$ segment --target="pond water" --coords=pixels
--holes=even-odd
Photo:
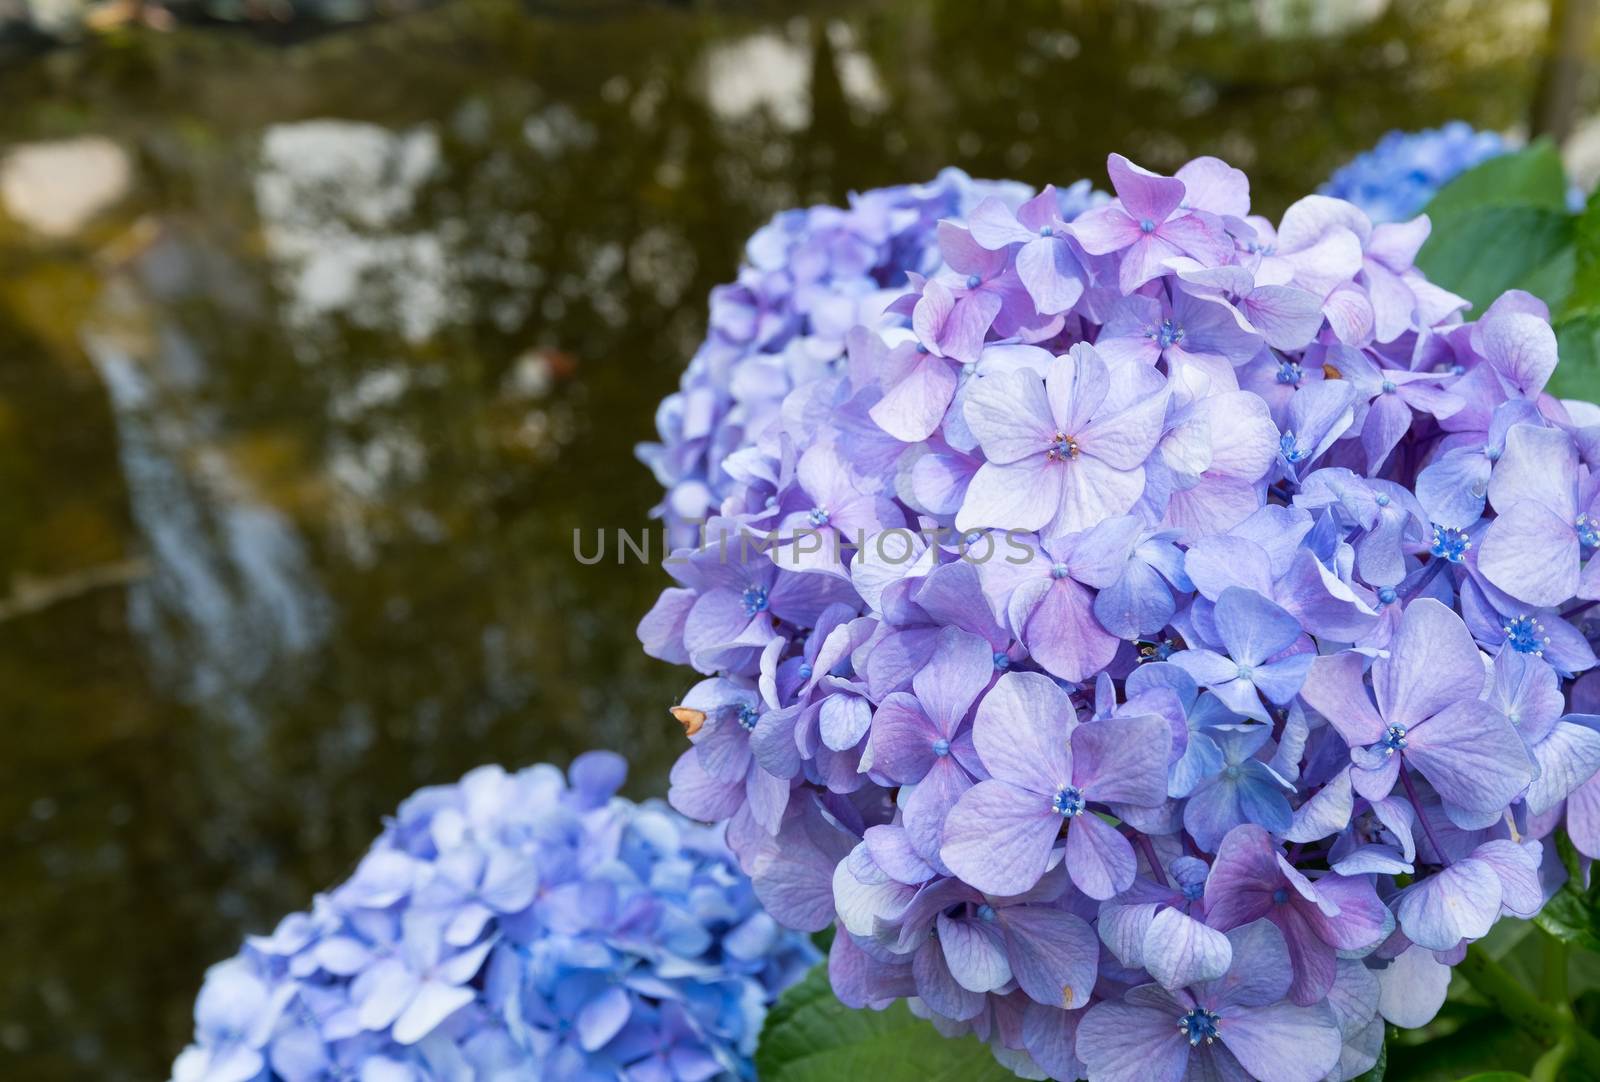
[[[1544,15],[1525,3],[1277,3],[905,2],[693,5],[472,0],[287,46],[217,29],[125,34],[0,70],[0,149],[14,150],[0,218],[0,1077],[156,1079],[186,1039],[202,969],[345,873],[402,796],[491,760],[515,766],[607,746],[633,759],[632,795],[659,794],[682,732],[665,712],[691,676],[642,656],[632,631],[664,579],[648,562],[581,566],[573,557],[573,529],[643,529],[659,492],[631,452],[703,331],[706,292],[733,272],[744,236],[776,209],[933,174],[944,164],[1036,182],[1101,176],[1109,149],[1166,169],[1197,153],[1219,153],[1252,173],[1257,208],[1274,214],[1387,129],[1429,126],[1454,117],[1506,129],[1527,112]]]

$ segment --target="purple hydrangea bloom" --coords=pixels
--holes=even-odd
[[[546,765],[511,774],[484,766],[453,785],[423,789],[405,802],[349,881],[317,899],[311,912],[288,916],[271,936],[252,937],[238,956],[211,968],[197,1001],[195,1042],[174,1064],[174,1082],[293,1082],[327,1078],[400,1079],[446,1077],[625,1078],[669,1082],[745,1079],[767,1005],[817,957],[805,937],[783,930],[762,908],[714,831],[690,823],[658,804],[633,805],[613,795],[626,770],[619,756],[591,752],[575,760],[566,776]]]
[[[691,741],[673,771],[672,803],[694,818],[727,822],[727,840],[769,912],[796,929],[837,928],[828,971],[846,1004],[879,1007],[901,998],[946,1033],[979,1035],[1006,1067],[1031,1078],[1355,1078],[1375,1063],[1385,1024],[1425,1025],[1461,952],[1504,914],[1529,916],[1565,873],[1546,858],[1548,835],[1563,825],[1581,852],[1600,852],[1600,686],[1594,654],[1600,410],[1548,394],[1557,348],[1543,304],[1509,292],[1475,320],[1412,265],[1429,220],[1377,223],[1352,203],[1320,194],[1299,200],[1276,223],[1250,213],[1248,178],[1209,157],[1160,177],[1114,155],[1107,166],[1115,199],[1048,185],[1028,202],[996,192],[925,228],[930,255],[870,317],[842,333],[847,364],[791,369],[764,418],[726,443],[710,541],[674,553],[672,586],[639,628],[651,654],[706,674],[675,710]],[[752,308],[737,331],[757,342],[778,333]]]

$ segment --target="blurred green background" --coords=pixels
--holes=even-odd
[[[571,531],[643,527],[657,487],[631,453],[703,332],[706,291],[734,273],[743,239],[774,210],[933,175],[944,164],[1038,183],[1101,176],[1110,149],[1162,170],[1206,152],[1247,169],[1257,209],[1274,215],[1386,131],[1458,119],[1514,133],[1555,129],[1581,182],[1600,170],[1592,71],[1570,71],[1551,89],[1546,5],[1499,0],[1295,2],[869,0],[855,3],[546,3],[97,5],[0,0],[0,1078],[158,1079],[185,1040],[202,969],[345,873],[403,795],[491,760],[515,766],[608,746],[632,758],[631,794],[658,794],[682,733],[664,712],[690,675],[642,656],[632,631],[664,577],[649,564],[579,566]]]

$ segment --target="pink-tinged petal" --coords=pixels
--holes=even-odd
[[[1230,929],[1227,934],[1233,953],[1233,963],[1225,977],[1193,987],[1192,992],[1198,1002],[1222,1013],[1240,1006],[1256,1006],[1281,1000],[1287,993],[1293,978],[1288,948],[1281,930],[1268,920],[1256,920],[1242,926]]]
[[[1292,283],[1326,299],[1343,284],[1351,282],[1363,264],[1361,239],[1348,228],[1334,227],[1313,243],[1297,249],[1283,248],[1288,254],[1284,258],[1292,268]],[[1366,321],[1369,335],[1371,324],[1370,304],[1367,308]],[[1353,290],[1356,295],[1364,297],[1359,290]]]
[[[1013,243],[1026,243],[1038,237],[1036,231],[1025,228],[1019,221],[1018,216],[999,198],[991,196],[980,201],[967,217],[967,223],[972,239],[985,248],[995,252]]]
[[[1527,313],[1508,313],[1481,320],[1475,329],[1480,349],[1511,391],[1525,397],[1537,397],[1544,388],[1557,364],[1557,342],[1550,324],[1546,319]]]
[[[1396,270],[1401,270],[1411,267],[1422,245],[1431,233],[1431,221],[1425,213],[1405,222],[1384,223],[1375,225],[1367,245],[1367,252],[1373,258]]]
[[[1012,971],[999,929],[980,919],[955,920],[941,913],[936,921],[938,939],[952,976],[963,987],[976,992],[996,991],[1011,981]]]
[[[1165,239],[1161,233],[1144,234],[1126,249],[1119,270],[1118,285],[1124,294],[1130,294],[1146,283],[1167,274],[1167,262],[1184,254],[1184,249]]]
[[[746,795],[751,816],[772,835],[779,831],[791,792],[790,780],[778,778],[768,773],[757,764],[751,763],[746,781]]]
[[[683,644],[684,624],[699,595],[693,589],[669,588],[664,590],[650,610],[641,620],[637,629],[637,636],[649,656],[674,664],[689,664],[689,655]]]
[[[1062,1010],[1035,1003],[1029,1004],[1024,1013],[1022,1037],[1025,1049],[1040,1068],[1055,1078],[1082,1078],[1086,1070],[1075,1054],[1076,1034],[1084,1012]]]
[[[913,679],[913,688],[939,733],[946,738],[952,737],[976,698],[987,686],[993,672],[993,652],[988,643],[977,635],[952,627],[946,627],[940,633],[933,656]]]
[[[1338,1064],[1342,1043],[1339,1029],[1326,1005],[1300,1006],[1289,1003],[1274,1003],[1269,1005],[1233,1008],[1220,1025],[1219,1032],[1225,1046],[1254,1077],[1284,1082],[1319,1082]]]
[[[1185,1076],[1191,1048],[1174,1023],[1185,1009],[1169,997],[1164,1003],[1131,993],[1125,1002],[1102,1002],[1091,1007],[1079,1024],[1076,1047],[1077,1056],[1087,1065],[1089,1075],[1098,1082],[1181,1082]]]
[[[1080,344],[1073,347],[1069,354],[1060,358],[1046,371],[1045,385],[1052,421],[1056,431],[1069,436],[1080,436],[1105,401],[1110,390],[1110,377],[1108,367],[1092,346]]]
[[[1033,887],[1045,873],[1062,819],[1050,808],[1050,799],[993,779],[978,783],[961,797],[946,820],[944,842],[939,856],[955,875],[987,894],[1017,895]]]
[[[1223,838],[1205,888],[1207,921],[1214,927],[1227,930],[1251,924],[1267,913],[1272,895],[1282,878],[1277,859],[1277,849],[1268,833],[1256,824],[1246,824],[1234,828]]]
[[[1370,298],[1356,286],[1346,285],[1335,288],[1323,302],[1323,313],[1339,342],[1353,346],[1361,346],[1370,342],[1374,330],[1375,316]]]
[[[1037,602],[1021,589],[1013,595],[1013,624],[1035,660],[1051,674],[1076,682],[1089,678],[1109,663],[1117,651],[1119,640],[1104,630],[1093,615],[1093,599],[1089,591],[1070,579],[1039,581]],[[1017,612],[1017,607],[1025,601],[1032,606],[1031,612]]]
[[[1500,913],[1501,883],[1495,870],[1483,861],[1467,858],[1405,888],[1394,909],[1402,930],[1413,943],[1431,950],[1446,951],[1453,949],[1463,939],[1474,940],[1486,935]]]
[[[1152,976],[1165,987],[1173,989],[1220,978],[1227,972],[1232,960],[1232,947],[1225,934],[1209,927],[1173,908],[1165,908],[1156,914],[1150,925],[1143,944],[1143,959]]]
[[[1007,938],[1012,972],[1023,991],[1040,1004],[1066,1010],[1075,1010],[1087,1005],[1096,979],[1099,945],[1095,934],[1083,920],[1064,911],[1036,906],[1011,906],[1000,909],[998,918]]]
[[[949,287],[935,278],[925,283],[912,311],[912,328],[922,346],[938,354],[942,352],[938,343],[940,333],[949,319],[955,305],[955,296]]]
[[[1045,453],[1055,435],[1056,427],[1044,383],[1027,372],[1013,371],[978,378],[966,391],[962,407],[964,419],[991,464],[1007,464]]]
[[[912,967],[918,995],[934,1010],[945,1016],[959,1021],[975,1017],[984,1010],[987,1000],[985,995],[965,989],[955,980],[946,963],[938,941],[931,938],[915,953]]]
[[[1302,699],[1330,722],[1351,747],[1362,747],[1378,742],[1383,738],[1386,728],[1367,692],[1364,679],[1364,657],[1353,652],[1318,657],[1312,664],[1300,692]]]
[[[1215,265],[1231,257],[1234,247],[1232,239],[1209,223],[1207,218],[1199,215],[1180,215],[1161,225],[1156,235],[1159,239],[1183,253],[1206,265]]]
[[[1539,768],[1539,774],[1529,785],[1525,799],[1529,811],[1537,816],[1549,811],[1600,770],[1600,732],[1589,726],[1563,720],[1557,723],[1545,738],[1533,746],[1532,751]]]
[[[1374,945],[1386,934],[1388,911],[1377,895],[1372,877],[1329,874],[1315,881],[1315,891],[1321,901],[1337,906],[1337,914],[1329,917],[1323,909],[1307,907],[1304,913],[1310,923],[1324,941],[1341,950],[1358,951]]]
[[[970,482],[956,519],[957,529],[964,531],[989,527],[1004,529],[1037,530],[1049,524],[1060,506],[1068,471],[1056,463],[1042,464],[1042,458],[1005,465],[987,462],[981,466]]]
[[[933,877],[936,871],[919,856],[911,845],[907,833],[903,828],[887,825],[879,825],[867,828],[863,840],[874,861],[886,874],[900,882],[908,884],[920,884]]]
[[[1503,454],[1495,466],[1487,495],[1496,512],[1506,512],[1520,502],[1533,502],[1546,508],[1557,518],[1568,524],[1575,519],[1578,509],[1575,496],[1578,480],[1577,450],[1569,436],[1562,430],[1518,423],[1507,430]]]
[[[1455,529],[1465,529],[1482,517],[1492,466],[1487,457],[1478,450],[1461,449],[1447,452],[1436,459],[1419,473],[1416,484],[1416,496],[1433,522]]]
[[[818,716],[818,730],[824,746],[835,751],[846,751],[856,748],[866,734],[872,721],[871,706],[865,698],[850,694],[835,694],[823,700]],[[791,777],[786,771],[778,776]],[[763,720],[771,717],[770,712]]]
[[[1372,668],[1373,684],[1380,713],[1388,724],[1410,727],[1428,718],[1447,705],[1479,691],[1485,682],[1484,664],[1472,636],[1459,616],[1439,601],[1426,596],[1408,604],[1390,645],[1390,658],[1375,661]]]
[[[976,363],[981,352],[985,336],[1001,310],[1003,302],[998,293],[986,289],[968,293],[957,299],[949,316],[939,333],[938,346],[943,355],[966,364]]]
[[[1408,733],[1404,758],[1424,775],[1447,803],[1471,811],[1487,812],[1508,805],[1532,781],[1533,767],[1520,735],[1506,717],[1490,704],[1475,699],[1451,704]]]
[[[1514,916],[1523,919],[1531,918],[1543,906],[1544,897],[1540,881],[1541,846],[1539,842],[1529,839],[1519,843],[1510,839],[1494,839],[1480,845],[1473,853],[1473,859],[1484,862],[1496,871],[1501,883],[1501,903],[1505,910]]]
[[[1369,476],[1377,475],[1402,436],[1407,432],[1411,423],[1411,411],[1399,395],[1385,394],[1379,396],[1368,411],[1361,435],[1362,445],[1367,457],[1367,472]]]
[[[1409,947],[1384,968],[1377,970],[1379,986],[1378,1011],[1390,1023],[1409,1029],[1419,1028],[1431,1022],[1443,1004],[1450,983],[1451,969],[1437,960],[1433,951],[1413,945]]]
[[[1592,859],[1600,859],[1600,775],[1579,786],[1568,798],[1566,809],[1568,834],[1577,850]]]
[[[1108,900],[1132,884],[1137,868],[1136,857],[1129,842],[1114,828],[1092,813],[1083,813],[1073,818],[1067,832],[1066,849],[1066,867],[1075,885],[1085,894],[1097,900]]]
[[[1086,454],[1061,465],[1059,469],[1047,472],[1061,476],[1058,507],[1053,518],[1039,526],[1014,524],[1017,528],[1030,529],[1044,528],[1046,536],[1059,536],[1088,529],[1107,519],[1128,513],[1138,501],[1144,490],[1146,472],[1141,468],[1125,471],[1116,469]],[[1040,484],[1034,497],[1042,503],[1051,492]]]
[[[950,756],[938,758],[923,779],[913,787],[902,803],[903,818],[908,839],[919,856],[930,863],[936,862],[944,836],[944,828],[950,811],[961,797],[972,787],[973,779],[957,760],[961,753],[959,748]]]
[[[702,766],[696,752],[692,749],[681,755],[671,770],[668,798],[670,805],[682,814],[697,821],[714,822],[731,818],[745,803],[745,786],[743,780],[727,781],[713,777]]]
[[[1071,234],[1090,255],[1104,255],[1123,250],[1145,236],[1140,226],[1123,208],[1109,204],[1086,211],[1075,219],[1068,228]]]
[[[1183,202],[1186,190],[1184,181],[1154,173],[1135,164],[1121,154],[1113,153],[1108,156],[1107,171],[1117,196],[1130,216],[1137,220],[1150,220],[1152,227],[1161,225]]]
[[[1015,672],[1003,674],[979,704],[973,726],[973,743],[990,776],[1050,796],[1061,786],[1071,783],[1073,764],[1068,735],[1077,717],[1069,696],[1052,679],[1039,673]]]
[[[1176,172],[1175,177],[1184,183],[1186,191],[1182,205],[1217,215],[1244,218],[1249,212],[1249,180],[1244,172],[1215,157],[1202,156],[1189,161]]]
[[[1580,542],[1574,527],[1537,502],[1526,500],[1514,504],[1494,518],[1484,536],[1478,559],[1479,569],[1492,584],[1519,600],[1536,607],[1549,607],[1564,603],[1574,596],[1579,584]]]
[[[916,365],[906,377],[890,388],[869,411],[869,415],[878,426],[897,439],[909,443],[921,442],[937,430],[954,395],[957,382],[955,370],[945,361],[931,358]]]
[[[1297,350],[1306,346],[1316,335],[1324,320],[1321,298],[1310,291],[1289,286],[1259,286],[1249,293],[1244,302],[1245,311],[1252,325],[1259,330],[1268,345],[1281,350]]]
[[[934,760],[933,744],[941,735],[922,711],[922,704],[903,691],[896,691],[881,702],[872,718],[872,768],[895,784],[916,784],[926,775]]]
[[[1039,312],[1044,315],[1053,315],[1069,311],[1083,295],[1085,272],[1064,238],[1036,238],[1019,251],[1016,263],[1017,274]]]
[[[989,278],[1001,272],[1008,262],[1006,253],[988,250],[978,243],[968,230],[950,220],[940,220],[936,227],[936,235],[941,256],[948,267],[963,276],[976,274],[984,278]]]
[[[1163,390],[1114,415],[1096,420],[1077,433],[1083,454],[1092,456],[1119,470],[1132,470],[1149,458],[1161,436],[1165,420],[1168,396]]]
[[[846,931],[865,938],[878,934],[880,923],[898,922],[916,895],[918,887],[889,878],[868,859],[861,859],[866,850],[859,846],[848,859],[840,862],[833,872],[833,898],[840,922]]]
[[[1167,720],[1153,715],[1128,717],[1114,717],[1080,724],[1071,735],[1074,782],[1092,801],[1143,806],[1160,806],[1166,798],[1166,765],[1172,745],[1171,728]]]
[[[1374,313],[1374,338],[1381,343],[1391,342],[1412,328],[1415,322],[1416,298],[1403,277],[1370,259],[1364,264],[1363,274]]]
[[[1317,243],[1331,232],[1341,229],[1349,231],[1361,245],[1371,234],[1372,226],[1369,218],[1358,208],[1346,201],[1322,195],[1311,195],[1298,200],[1285,211],[1278,229],[1277,246],[1282,251],[1291,252],[1298,251]],[[1359,267],[1359,263],[1349,271],[1352,275]]]

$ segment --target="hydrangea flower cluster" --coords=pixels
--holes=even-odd
[[[1487,160],[1510,152],[1514,147],[1495,131],[1479,131],[1459,119],[1437,128],[1416,132],[1388,131],[1372,149],[1365,151],[1337,170],[1322,187],[1321,193],[1346,200],[1361,208],[1376,224],[1404,221],[1421,212],[1437,191],[1457,176]]]
[[[1114,200],[1069,214],[1053,187],[1017,206],[992,197],[936,228],[941,266],[847,336],[847,364],[793,385],[765,429],[739,447],[733,480],[699,542],[666,561],[675,580],[638,628],[647,652],[705,675],[673,710],[692,742],[672,769],[671,803],[694,819],[727,822],[728,839],[768,911],[794,929],[838,928],[828,964],[836,993],[851,1006],[880,1007],[902,997],[946,1032],[979,1034],[1019,1076],[1115,1082],[1221,1077],[1293,1082],[1351,1078],[1373,1066],[1386,1024],[1422,1026],[1441,1005],[1452,964],[1503,914],[1532,915],[1563,873],[1543,839],[1562,821],[1584,853],[1600,853],[1600,741],[1592,611],[1600,588],[1600,409],[1544,393],[1558,357],[1543,303],[1513,292],[1467,323],[1465,301],[1432,284],[1412,265],[1430,222],[1378,223],[1347,201],[1310,195],[1273,223],[1251,213],[1246,175],[1211,157],[1162,177],[1112,155]]]
[[[682,377],[680,390],[664,399],[655,416],[660,442],[641,444],[636,452],[667,490],[664,501],[654,510],[678,545],[692,543],[696,527],[738,486],[741,458],[734,452],[763,438],[777,421],[781,403],[792,387],[829,373],[843,360],[847,332],[856,325],[876,322],[889,302],[904,290],[908,273],[931,274],[940,266],[935,224],[943,218],[961,218],[983,198],[996,197],[1015,205],[1033,193],[1020,183],[975,181],[959,169],[947,168],[931,183],[871,190],[852,197],[849,208],[822,206],[780,213],[750,238],[737,281],[712,290],[708,334]],[[1069,216],[1096,198],[1086,183],[1064,194],[1061,212]]]
[[[760,907],[714,829],[686,822],[663,805],[634,805],[613,795],[626,774],[621,758],[597,751],[575,759],[567,777],[547,764],[510,774],[492,765],[473,770],[457,784],[423,789],[407,800],[348,881],[316,899],[311,912],[289,915],[271,935],[251,937],[239,955],[210,969],[197,1001],[195,1042],[174,1063],[174,1082],[306,1082],[327,1079],[404,1082],[421,1079],[546,1079],[563,1082],[697,1082],[754,1077],[749,1061],[769,1002],[817,959],[809,939],[781,929]]]

